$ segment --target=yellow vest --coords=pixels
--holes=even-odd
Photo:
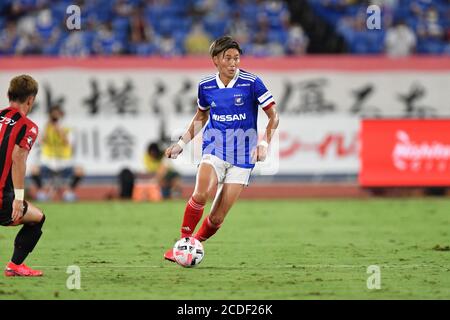
[[[65,143],[63,139],[59,135],[56,131],[53,126],[47,125],[45,129],[44,137],[46,137],[45,141],[43,141],[42,146],[42,155],[47,158],[66,159],[72,159],[72,148],[70,143]],[[66,133],[66,137],[70,130],[66,128],[61,129]]]
[[[147,154],[145,154],[144,157],[144,161],[145,167],[148,173],[156,173],[161,164],[162,160],[158,160],[152,157],[151,157]]]

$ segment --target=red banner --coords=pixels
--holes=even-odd
[[[241,59],[241,64],[244,69],[253,70],[273,70],[282,71],[311,70],[365,72],[404,71],[411,72],[431,72],[446,73],[450,68],[450,56],[411,56],[400,59],[378,56],[332,55],[317,55],[294,57],[260,57],[256,58],[243,55]],[[155,69],[196,70],[215,70],[211,57],[207,56],[188,56],[167,58],[124,56],[114,57],[98,56],[86,58],[58,57],[47,56],[5,57],[0,58],[0,70],[27,70],[31,70],[61,68],[87,69],[99,70],[104,69],[126,69],[149,70]]]
[[[359,181],[362,186],[450,186],[450,119],[443,120],[363,120],[361,126],[361,150],[360,155],[361,167],[359,177]]]

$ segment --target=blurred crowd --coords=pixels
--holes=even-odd
[[[317,15],[336,28],[338,34],[344,38],[347,45],[347,51],[358,54],[379,54],[384,52],[392,56],[402,56],[414,53],[423,54],[450,54],[450,2],[446,0],[374,0],[370,1],[350,0],[308,0]],[[368,15],[366,11],[369,5],[376,5],[380,8],[382,29],[378,30],[368,30],[366,22]]]
[[[308,39],[300,25],[291,23],[287,3],[283,1],[259,0],[100,0],[85,1],[80,0],[4,0],[0,2],[0,55],[20,55],[37,54],[71,56],[133,54],[145,56],[150,55],[169,56],[207,54],[210,43],[216,38],[225,34],[230,34],[236,37],[247,54],[257,56],[303,54],[307,48]],[[75,4],[81,8],[81,31],[69,32],[65,23],[67,6]]]
[[[154,55],[166,57],[184,55],[206,55],[211,41],[224,34],[230,34],[239,41],[247,55],[264,56],[301,55],[307,53],[334,53],[379,54],[385,52],[392,55],[404,55],[413,53],[450,54],[450,6],[448,0],[376,0],[370,1],[350,0],[90,0],[2,0],[0,4],[0,55],[29,55],[33,54],[67,56],[114,55],[131,54],[145,56]],[[368,30],[366,26],[367,15],[366,10],[369,4],[377,4],[381,7],[382,30]],[[66,27],[67,9],[72,3],[81,7],[81,31],[69,31]],[[344,39],[340,48],[329,50],[329,44],[340,37]],[[322,37],[323,32],[334,34]]]

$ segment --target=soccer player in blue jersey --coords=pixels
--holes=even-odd
[[[183,150],[184,146],[192,140],[208,122],[203,134],[203,154],[197,174],[195,189],[186,206],[181,229],[181,237],[191,237],[203,214],[203,210],[211,190],[218,184],[217,192],[209,215],[205,217],[200,228],[194,236],[197,240],[204,241],[214,235],[221,226],[225,217],[238,198],[244,186],[248,185],[249,178],[256,161],[264,161],[267,155],[267,150],[275,130],[279,122],[274,99],[260,78],[239,68],[241,49],[238,43],[232,37],[224,36],[214,41],[210,48],[210,54],[218,72],[200,81],[198,88],[198,109],[187,131],[180,137],[179,141],[168,148],[165,153],[168,158],[175,159]],[[260,108],[264,111],[269,120],[262,140],[258,142],[257,127],[257,116]],[[172,250],[168,250],[164,256],[167,260],[174,261]]]

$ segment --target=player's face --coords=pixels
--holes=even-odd
[[[235,76],[235,74],[240,62],[240,55],[237,49],[232,48],[227,50],[223,53],[219,53],[216,57],[214,57],[219,73],[224,76],[231,79]]]

